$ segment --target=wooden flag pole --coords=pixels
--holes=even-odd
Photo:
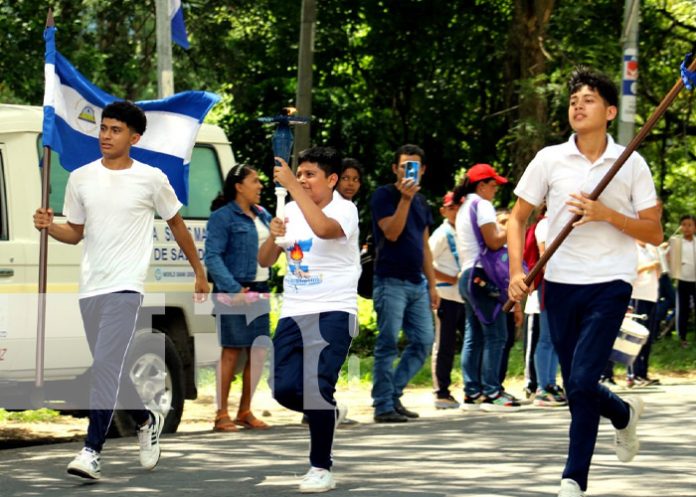
[[[38,294],[38,308],[36,342],[35,386],[40,389],[44,384],[45,335],[46,299],[47,277],[48,235],[48,228],[43,228],[40,232],[39,255]],[[42,173],[42,186],[41,209],[49,209],[50,181],[51,149],[47,146],[43,146]],[[46,22],[46,28],[55,26],[52,10],[53,9],[49,8]]]
[[[681,77],[664,98],[635,137],[630,142],[610,169],[591,193],[588,198],[593,201],[597,199],[615,176],[629,157],[639,146],[668,108],[684,86]],[[547,247],[534,267],[527,275],[524,281],[525,285],[529,287],[539,273],[574,228],[574,224],[583,217],[579,214],[575,214],[567,223],[555,239]],[[507,312],[514,306],[514,302],[509,298],[502,309]],[[688,68],[689,71],[696,71],[696,56],[694,56]]]

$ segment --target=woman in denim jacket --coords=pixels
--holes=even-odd
[[[236,425],[252,429],[265,429],[269,426],[251,413],[251,399],[259,380],[269,341],[268,268],[259,267],[257,260],[258,248],[268,238],[271,215],[259,203],[262,186],[255,168],[239,163],[228,173],[221,195],[213,201],[211,208],[212,212],[207,225],[204,260],[209,274],[214,284],[216,322],[222,351],[217,373],[218,385],[218,407],[213,430],[226,432],[237,431]],[[228,396],[238,361],[245,361],[241,399],[236,418],[233,422],[228,413]],[[256,318],[247,324],[247,316]]]

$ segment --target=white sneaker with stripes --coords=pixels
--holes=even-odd
[[[89,448],[84,447],[72,461],[67,465],[67,472],[72,475],[87,479],[99,479],[101,475],[100,468],[100,453]]]
[[[151,418],[149,423],[139,428],[137,434],[140,448],[140,452],[139,456],[142,467],[146,469],[151,470],[155,468],[159,462],[161,451],[159,440],[160,435],[162,431],[164,422],[164,415],[158,412],[150,412]]]

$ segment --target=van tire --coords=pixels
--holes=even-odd
[[[175,346],[171,339],[164,334],[156,330],[142,330],[137,332],[131,346],[125,370],[133,379],[133,374],[137,370],[147,376],[157,375],[161,368],[161,351],[164,350],[166,371],[164,392],[155,392],[154,397],[149,401],[145,400],[147,408],[153,410],[167,411],[163,429],[163,433],[175,433],[178,427],[183,413],[184,401],[184,374],[182,362]],[[114,411],[114,417],[109,432],[109,437],[116,437],[133,436],[136,430],[135,423],[127,412],[123,410]],[[138,389],[137,379],[135,388]]]

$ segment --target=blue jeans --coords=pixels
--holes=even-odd
[[[549,328],[548,315],[545,309],[540,312],[540,334],[534,358],[539,388],[545,389],[548,385],[556,385],[556,379],[559,361],[551,339],[551,333]]]
[[[474,311],[472,305],[472,296],[469,290],[469,277],[473,268],[464,271],[460,279],[459,286],[460,292],[465,301],[466,311],[466,321],[464,341],[461,356],[462,368],[465,384],[464,391],[467,396],[471,397],[482,393],[488,396],[494,396],[501,390],[500,377],[500,365],[507,337],[507,329],[506,316],[504,312],[500,311],[490,325],[482,323]],[[499,302],[496,298],[489,295],[477,285],[473,285],[475,304],[485,317],[492,317],[493,310]]]
[[[597,437],[600,416],[610,419],[615,428],[622,429],[627,426],[630,414],[628,405],[615,394],[598,382],[607,363],[629,302],[632,288],[627,282],[617,280],[603,283],[581,285],[556,283],[545,281],[546,289],[545,299],[552,340],[558,355],[571,415],[568,456],[562,477],[575,480],[584,492],[587,487],[588,474]]]
[[[431,349],[434,338],[433,316],[427,284],[425,280],[415,283],[390,277],[375,276],[373,294],[374,305],[377,315],[379,333],[375,343],[372,397],[376,415],[387,413],[394,409],[394,401],[402,396],[403,390],[411,379],[422,367]],[[402,353],[398,364],[395,369],[393,364],[398,355],[397,345],[399,333],[402,329],[408,340],[408,344]]]

